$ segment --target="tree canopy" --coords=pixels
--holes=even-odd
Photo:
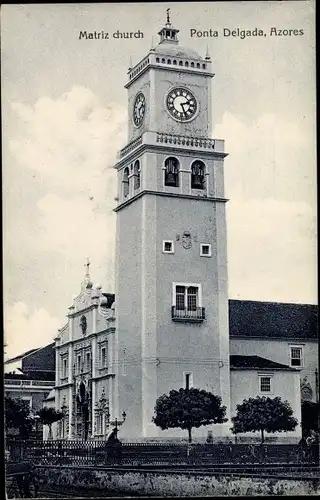
[[[7,430],[11,428],[18,429],[21,437],[28,437],[32,430],[32,425],[33,421],[30,409],[29,403],[25,401],[20,398],[12,398],[9,396],[5,396],[5,425]]]
[[[63,412],[59,411],[54,408],[44,406],[38,413],[41,422],[49,427],[49,439],[52,438],[52,424],[60,420],[64,417]]]
[[[168,395],[165,394],[158,398],[154,409],[155,413],[152,421],[163,430],[170,428],[179,428],[188,430],[189,442],[192,442],[192,428],[198,428],[202,426],[206,426],[212,424],[225,422],[226,407],[221,405],[221,398],[207,391],[194,388],[186,389],[182,388],[178,390],[171,390]]]
[[[270,433],[288,431],[293,431],[299,422],[293,417],[293,412],[288,401],[282,401],[280,397],[271,398],[263,396],[263,397],[257,396],[259,397],[244,400],[242,404],[237,405],[237,415],[231,419],[233,423],[232,431],[234,434],[261,431],[261,441],[264,442],[264,432]]]

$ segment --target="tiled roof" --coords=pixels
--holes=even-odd
[[[293,368],[290,368],[289,366],[278,363],[271,360],[256,356],[230,355],[230,367],[231,369],[264,370],[274,370],[293,371],[297,371]]]
[[[229,300],[229,325],[230,337],[255,337],[264,338],[295,339],[318,339],[318,307],[314,305],[284,303],[264,302],[241,300]]]
[[[4,376],[5,379],[33,380],[50,381],[55,381],[55,371],[44,371],[46,370],[39,371],[35,370],[31,370],[26,373],[5,373]]]
[[[22,363],[22,371],[27,374],[33,372],[40,372],[45,371],[49,372],[51,371],[55,371],[55,357],[54,342],[38,349],[34,352],[23,358]]]
[[[8,364],[14,362],[14,361],[18,361],[32,353],[38,350],[38,348],[34,349],[32,349],[27,351],[24,353],[14,357],[6,360],[4,363],[4,364]]]

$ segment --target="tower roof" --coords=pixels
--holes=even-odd
[[[160,42],[155,48],[153,52],[157,54],[164,55],[168,55],[178,57],[185,57],[193,59],[202,59],[202,57],[195,51],[189,48],[182,47],[178,45],[173,45],[170,43]]]

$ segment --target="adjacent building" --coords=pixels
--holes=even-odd
[[[5,395],[9,396],[14,399],[20,398],[28,403],[32,414],[36,416],[38,412],[43,406],[43,401],[53,389],[55,384],[55,357],[54,342],[44,347],[37,349],[33,349],[13,358],[8,359],[4,363],[4,387]],[[42,437],[41,425],[39,423],[35,425],[35,435]],[[16,433],[12,430],[11,434]]]

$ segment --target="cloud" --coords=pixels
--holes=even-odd
[[[12,107],[20,120],[19,134],[9,141],[11,151],[17,163],[26,170],[32,172],[33,181],[39,185],[38,198],[28,200],[37,207],[38,211],[33,221],[33,234],[36,230],[37,237],[26,234],[25,243],[46,263],[44,252],[57,252],[69,265],[68,279],[72,282],[83,267],[84,257],[89,256],[95,269],[102,274],[97,280],[113,282],[113,260],[115,237],[115,216],[112,210],[116,204],[114,199],[117,193],[116,171],[112,167],[116,161],[116,153],[125,144],[127,113],[124,107],[112,102],[108,103],[104,102],[88,89],[81,87],[75,87],[58,98],[42,97],[33,106],[13,102]],[[62,273],[62,269],[56,269],[59,277]]]
[[[32,106],[13,102],[12,107],[20,119],[21,130],[20,137],[11,139],[9,143],[11,151],[19,164],[33,171],[37,180],[51,186],[49,190],[76,194],[83,193],[100,201],[105,198],[110,189],[110,185],[114,186],[116,174],[114,170],[109,168],[115,162],[117,150],[121,148],[125,140],[126,124],[126,111],[124,107],[114,103],[104,103],[88,89],[76,86],[55,100],[48,97],[42,97]]]
[[[52,315],[56,310],[65,311],[69,303],[65,303],[66,289],[70,291],[70,302],[73,294],[77,293],[84,273],[83,263],[86,255],[91,258],[94,279],[112,289],[114,273],[115,216],[112,211],[116,194],[116,172],[112,167],[116,160],[116,152],[125,144],[127,109],[113,102],[105,102],[87,88],[75,87],[57,98],[41,97],[33,106],[15,102],[11,106],[17,117],[15,132],[8,141],[16,169],[14,183],[25,194],[25,186],[22,179],[32,183],[28,198],[23,199],[24,207],[23,213],[27,213],[30,206],[37,207],[37,211],[32,210],[32,221],[18,219],[14,225],[10,223],[10,241],[23,242],[25,255],[32,255],[37,261],[38,272],[42,277],[41,289],[49,290],[52,295],[50,305],[46,302],[46,310],[41,308],[38,295],[36,304],[28,283],[32,281],[33,269],[25,270],[21,280],[21,286],[16,288],[14,296],[20,296],[24,290],[26,303],[19,302],[7,307],[7,323],[8,353],[31,348],[51,340],[60,321]],[[30,177],[20,176],[20,172],[29,173]],[[44,271],[50,266],[50,272]],[[35,308],[29,310],[28,305]]]
[[[62,326],[60,320],[50,315],[48,311],[42,308],[31,310],[24,302],[20,301],[6,308],[4,318],[4,336],[7,346],[5,349],[7,358],[17,355],[27,350],[44,346],[52,342],[57,333],[58,328]]]
[[[36,203],[40,211],[38,239],[34,241],[35,251],[42,252],[49,250],[59,252],[78,276],[83,268],[84,257],[89,255],[95,272],[99,281],[106,277],[109,285],[113,282],[115,237],[115,215],[111,212],[100,211],[99,206],[89,199],[82,196],[65,199],[53,194],[48,194]],[[63,275],[59,278],[63,280]]]
[[[222,123],[217,125],[213,130],[214,137],[225,139],[225,148],[229,155],[225,161],[225,178],[227,197],[238,196],[249,198],[274,198],[285,201],[302,201],[307,200],[315,204],[316,191],[315,186],[316,173],[315,152],[315,137],[313,129],[307,129],[301,121],[295,121],[281,115],[263,114],[256,120],[248,120],[247,117],[226,112],[223,117]]]
[[[214,128],[214,137],[224,138],[226,150],[229,154],[225,161],[225,175],[226,195],[230,200],[227,205],[229,295],[236,298],[256,300],[315,303],[317,300],[316,277],[315,178],[314,146],[312,135],[297,122],[291,121],[281,115],[265,114],[255,120],[250,120],[246,117],[225,112],[222,122]]]
[[[316,266],[316,217],[313,210],[306,202],[290,202],[280,201],[273,198],[248,200],[234,197],[227,205],[229,293],[229,297],[255,300],[316,303],[317,299]]]

